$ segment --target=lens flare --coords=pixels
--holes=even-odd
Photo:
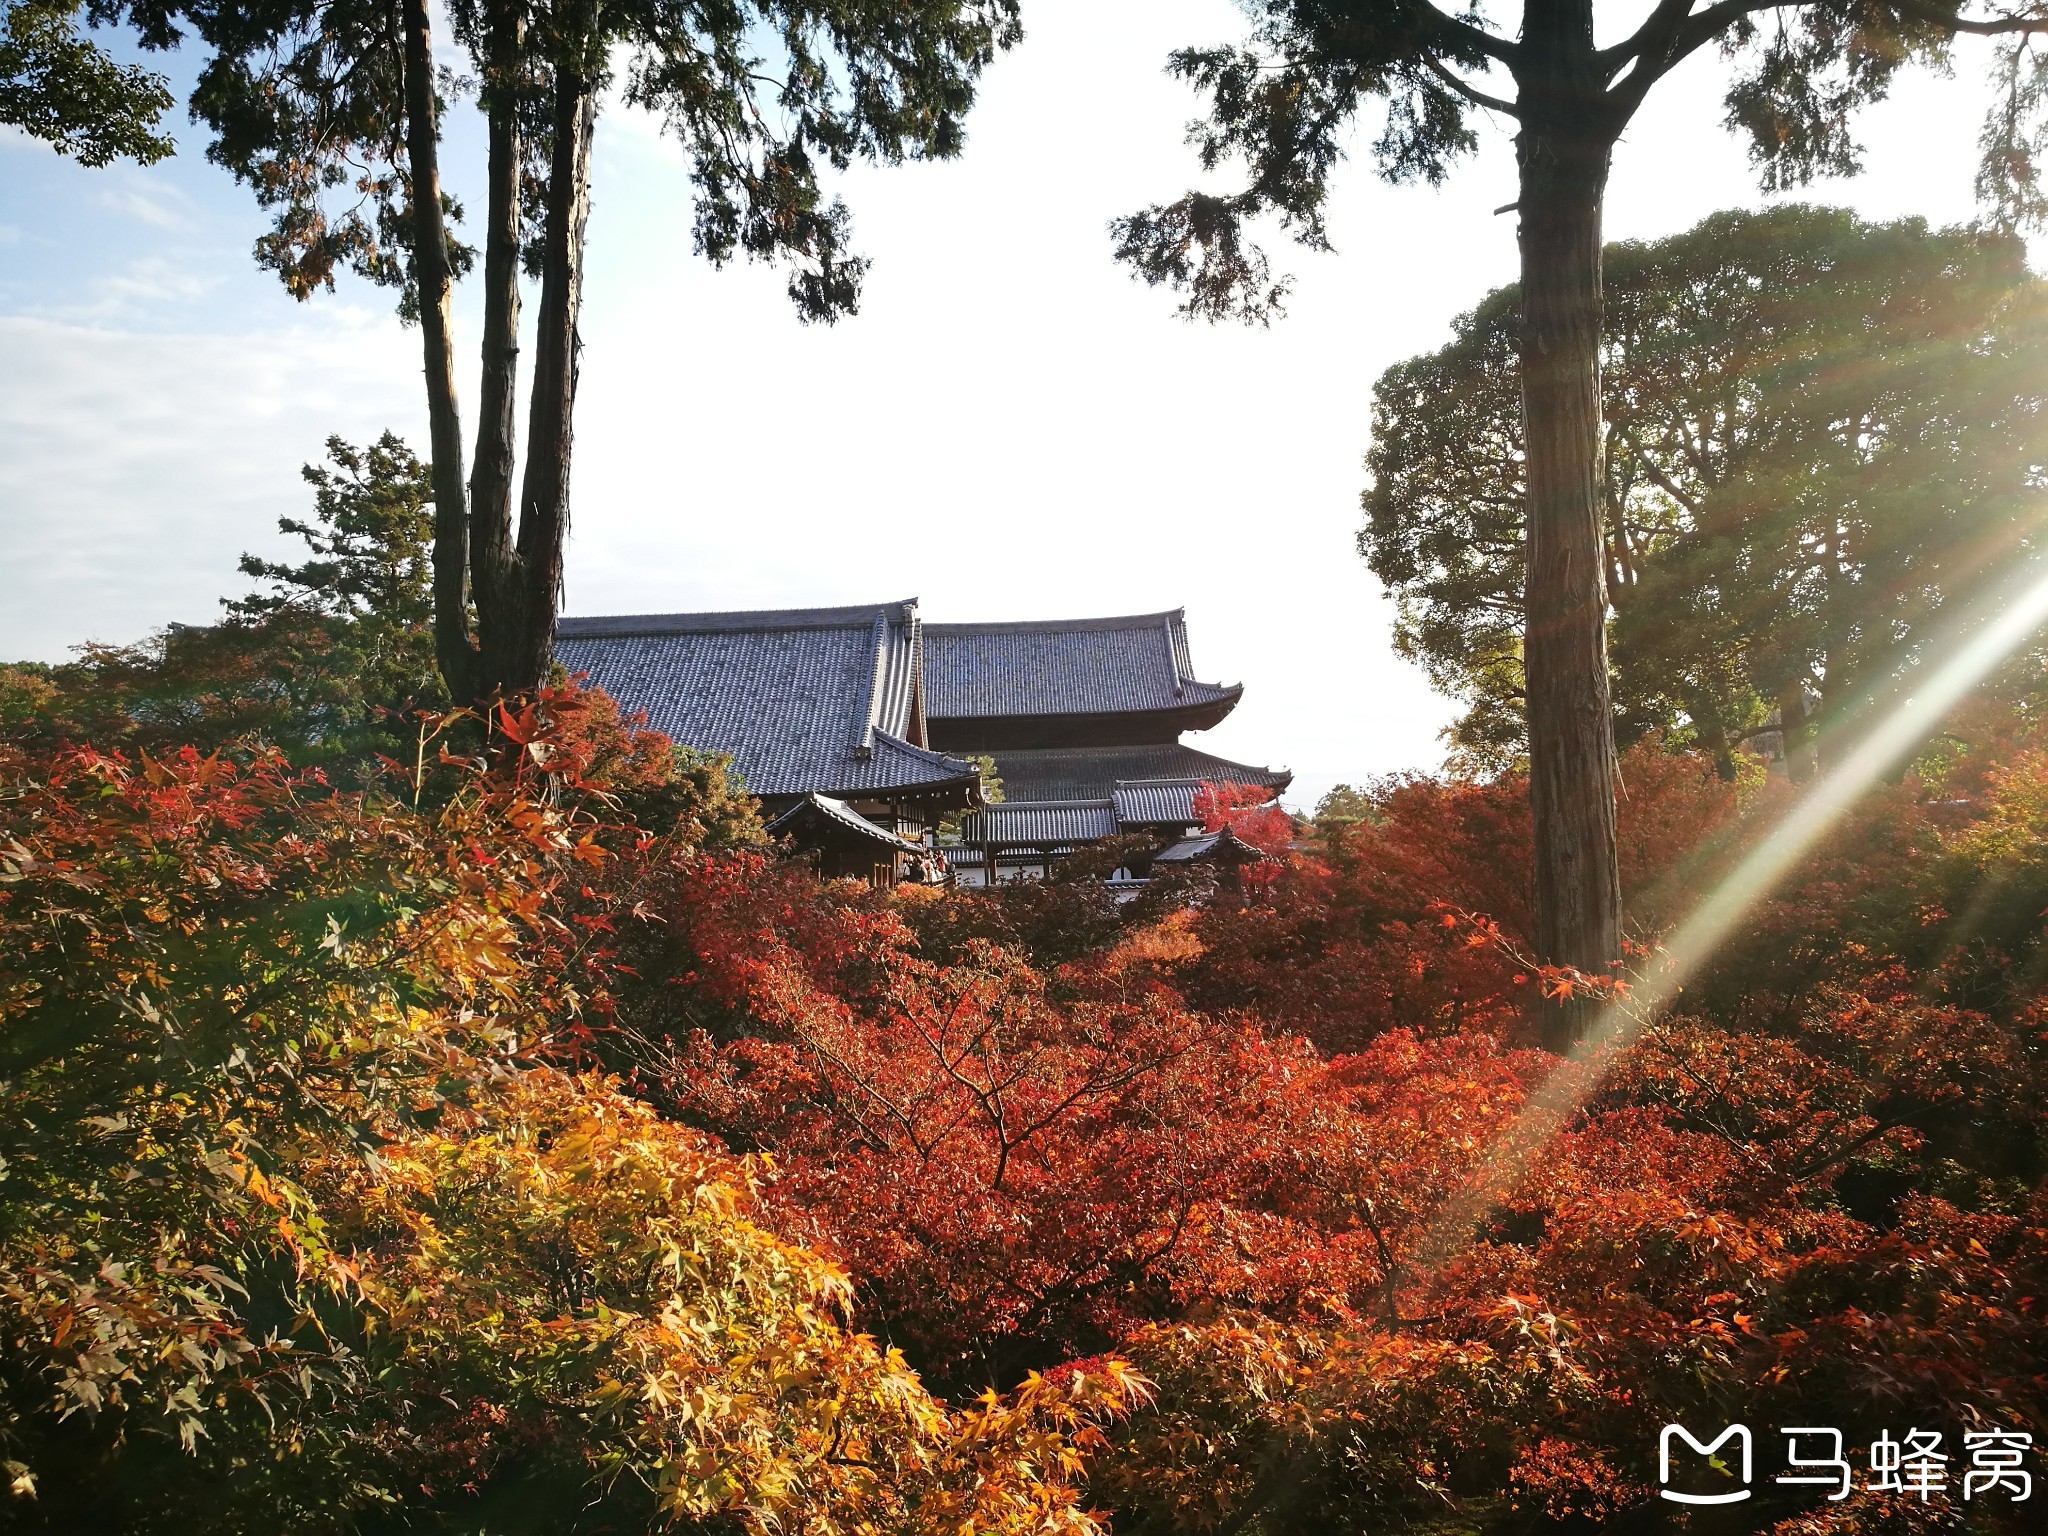
[[[1433,1275],[1465,1248],[1486,1212],[1538,1161],[1578,1107],[1599,1085],[1616,1051],[1672,1000],[1752,909],[1778,885],[1800,859],[1879,778],[1919,745],[1947,712],[2048,622],[2048,577],[2029,574],[1982,601],[1934,650],[1939,660],[1912,693],[1815,782],[1739,863],[1672,932],[1653,964],[1635,979],[1629,993],[1603,1010],[1582,1041],[1535,1090],[1467,1187],[1446,1209],[1424,1241],[1420,1270]]]

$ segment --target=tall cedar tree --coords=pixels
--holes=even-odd
[[[1814,733],[1905,676],[1938,623],[2016,562],[2038,557],[2048,427],[2048,286],[2028,273],[2020,241],[1982,229],[1930,232],[1920,220],[1870,225],[1844,211],[1797,205],[1757,212],[1724,212],[1664,241],[1608,246],[1602,381],[1607,430],[1601,505],[1617,727],[1625,742],[1652,730],[1699,745],[1732,777],[1741,743],[1783,726],[1795,779],[1815,766]],[[1377,384],[1361,550],[1400,603],[1396,643],[1469,708],[1453,736],[1462,757],[1488,769],[1508,766],[1524,747],[1521,653],[1524,521],[1516,289],[1503,287],[1458,321],[1450,345],[1392,367]]]
[[[215,133],[208,155],[251,186],[275,220],[255,253],[301,299],[332,285],[340,268],[401,289],[401,312],[420,324],[432,438],[436,659],[456,699],[535,687],[548,667],[566,537],[593,130],[605,92],[659,115],[689,153],[696,190],[695,246],[717,265],[738,254],[788,263],[790,295],[804,319],[827,322],[856,311],[866,262],[848,249],[848,210],[819,187],[820,168],[956,155],[980,70],[1020,37],[1016,0],[854,0],[823,7],[804,0],[453,0],[447,14],[488,125],[488,202],[483,248],[484,309],[477,436],[467,478],[451,316],[453,289],[476,255],[453,234],[462,211],[442,186],[444,92],[467,87],[436,53],[429,0],[102,0],[106,14],[127,14],[147,46],[173,47],[189,29],[212,51],[192,98],[193,113]],[[523,475],[519,470],[516,416],[522,269],[539,287]]]
[[[1169,67],[1209,96],[1208,118],[1192,131],[1205,170],[1242,158],[1251,180],[1234,194],[1192,193],[1114,222],[1118,253],[1149,281],[1182,288],[1190,316],[1269,319],[1287,292],[1243,227],[1266,212],[1310,248],[1328,247],[1325,201],[1346,125],[1371,97],[1386,103],[1385,126],[1372,151],[1387,180],[1439,182],[1478,141],[1467,115],[1479,107],[1516,121],[1521,259],[1519,352],[1525,424],[1527,517],[1525,654],[1539,946],[1549,960],[1601,973],[1621,954],[1601,517],[1602,202],[1614,145],[1653,86],[1693,52],[1715,45],[1740,62],[1726,99],[1728,125],[1745,134],[1768,187],[1859,168],[1849,124],[1855,107],[1882,96],[1907,62],[1943,64],[1958,34],[1995,36],[2005,85],[1987,128],[1979,189],[2008,223],[2040,216],[2044,200],[2035,168],[2048,75],[2030,42],[2048,27],[2048,6],[2029,0],[1964,15],[1941,0],[1660,0],[1629,36],[1602,47],[1596,40],[1593,0],[1527,0],[1515,34],[1493,28],[1477,8],[1454,15],[1424,0],[1262,0],[1246,44],[1176,52]],[[1563,1046],[1583,1027],[1589,1003],[1578,999],[1557,1012],[1549,1038]]]

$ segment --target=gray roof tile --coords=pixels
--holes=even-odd
[[[1125,825],[1176,826],[1193,826],[1198,820],[1192,807],[1200,781],[1179,779],[1129,782],[1119,783],[1113,792],[1112,801],[1118,822]]]
[[[1211,861],[1231,863],[1250,862],[1275,862],[1275,856],[1250,844],[1228,827],[1218,831],[1184,838],[1153,856],[1153,864],[1177,864]]]
[[[565,618],[557,626],[555,656],[571,673],[581,673],[681,745],[729,754],[751,794],[882,793],[969,779],[975,770],[964,761],[914,746],[908,738],[923,734],[917,713],[920,640],[915,600],[878,606],[734,613]]]
[[[1109,800],[1005,804],[985,807],[962,818],[961,842],[974,846],[1050,846],[1092,841],[1116,835],[1118,829],[1116,817]]]
[[[1292,782],[1290,772],[1237,763],[1178,743],[1120,747],[1085,747],[998,751],[993,754],[1007,801],[1109,798],[1119,783],[1159,779],[1259,784],[1281,792]]]
[[[951,719],[1143,712],[1233,703],[1242,690],[1194,680],[1183,610],[1162,613],[1102,619],[974,624],[924,625],[926,710],[931,717]]]
[[[837,827],[864,840],[888,847],[897,852],[924,853],[922,845],[903,838],[863,816],[841,800],[813,792],[767,824],[766,830],[772,837],[795,832],[807,825],[822,824]]]

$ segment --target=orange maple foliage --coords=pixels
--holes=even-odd
[[[63,1125],[71,1140],[6,1149],[55,1211],[91,1209],[78,1190],[118,1190],[93,1227],[5,1223],[10,1390],[100,1397],[95,1413],[200,1417],[190,1457],[269,1443],[237,1404],[265,1398],[333,1467],[442,1501],[505,1484],[513,1454],[549,1445],[576,1474],[631,1465],[669,1516],[900,1530],[1088,1529],[1090,1503],[1130,1532],[1658,1529],[1655,1425],[1839,1424],[1859,1467],[1880,1431],[2002,1425],[2048,1439],[2048,1003],[2048,743],[2023,711],[1983,709],[1816,848],[1668,1012],[1596,1061],[1562,1069],[1529,1035],[1534,998],[1592,984],[1527,961],[1528,828],[1522,785],[1408,779],[1377,786],[1362,821],[1299,832],[1270,884],[1226,901],[1189,888],[1119,908],[1081,880],[1027,891],[893,896],[816,878],[761,846],[707,847],[708,812],[607,702],[568,688],[494,714],[482,767],[423,745],[384,797],[335,794],[271,757],[12,759],[1,967],[15,1123]],[[1788,790],[1645,744],[1624,758],[1623,851],[1642,945],[1768,826]],[[254,1275],[356,1354],[382,1337],[381,1382],[450,1393],[442,1407],[360,1396],[328,1344],[311,1389],[288,1378],[316,1352],[251,1327],[233,1290]],[[1838,1505],[1760,1480],[1743,1518],[1786,1536],[1936,1528],[1938,1513],[1858,1497]],[[735,1307],[780,1342],[721,1356],[698,1325]],[[331,1509],[331,1483],[270,1481],[278,1508]],[[179,1095],[121,1085],[141,1061],[174,1061]],[[2021,1532],[2027,1507],[1982,1504],[1969,1528]],[[873,1478],[880,1440],[908,1424],[916,1450]]]

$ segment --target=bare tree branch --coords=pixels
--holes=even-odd
[[[1521,115],[1516,105],[1506,99],[1479,91],[1444,66],[1434,56],[1425,56],[1422,61],[1429,71],[1449,88],[1478,106],[1517,118]]]
[[[1421,20],[1446,39],[1466,44],[1485,55],[1511,67],[1521,58],[1522,50],[1520,46],[1446,13],[1424,0],[1407,0],[1408,7]]]

